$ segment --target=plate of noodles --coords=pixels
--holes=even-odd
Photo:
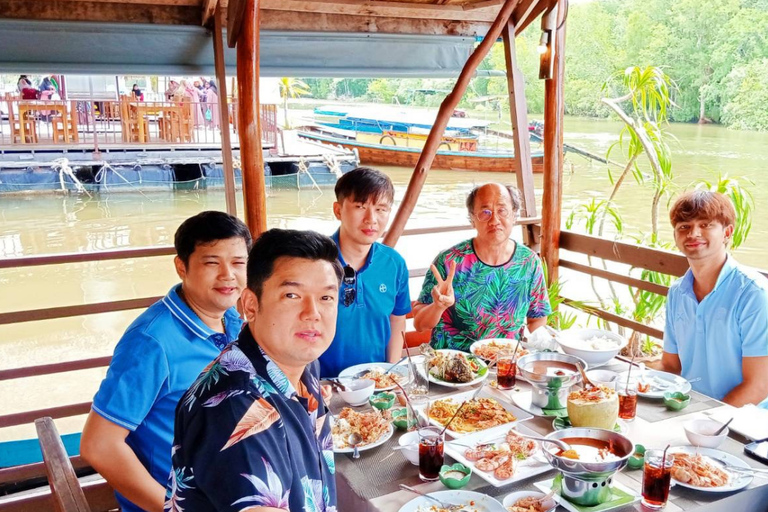
[[[381,362],[383,363],[365,363],[352,366],[340,371],[338,379],[352,379],[356,378],[372,380],[376,383],[375,388],[378,391],[385,391],[395,389],[398,384],[402,386],[408,382],[409,378],[408,368],[404,365],[396,366],[388,373],[387,372],[393,365],[390,363]]]
[[[487,391],[483,390],[479,393],[478,397],[463,407],[457,416],[446,430],[446,433],[455,438],[471,433],[503,425],[511,427],[518,422],[532,418],[532,415],[511,404],[496,398]],[[462,403],[466,400],[470,400],[475,390],[451,395],[429,402],[429,422],[436,426],[444,427]]]
[[[349,434],[356,433],[362,435],[362,442],[357,445],[359,451],[368,450],[380,446],[392,437],[394,430],[392,424],[377,410],[371,410],[364,412],[358,412],[346,406],[337,417],[331,417],[331,431],[333,438],[334,453],[351,453],[355,450],[348,443]]]

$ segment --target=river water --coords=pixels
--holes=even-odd
[[[0,196],[0,258],[171,244],[176,227],[186,218],[205,209],[224,209],[223,191],[190,191],[112,194],[93,198],[70,196]],[[162,295],[177,281],[169,256],[143,259],[0,270],[0,311],[4,312]],[[731,131],[716,126],[674,125],[671,130],[679,142],[673,146],[675,183],[683,189],[698,177],[713,179],[719,173],[750,178],[756,185],[749,187],[758,205],[752,232],[746,244],[735,253],[741,262],[756,266],[768,266],[760,258],[768,249],[768,225],[760,206],[768,203],[768,183],[759,176],[768,166],[768,134]],[[111,354],[119,337],[138,312],[130,311],[82,317],[0,326],[0,369],[57,362]],[[104,368],[54,376],[29,378],[0,384],[0,412],[8,413],[90,400],[104,374]],[[467,220],[464,199],[472,185],[503,178],[500,174],[433,171],[429,177],[408,228],[466,224]],[[311,229],[330,234],[338,227],[331,210],[334,194],[330,188],[323,191],[270,190],[267,202],[270,227]],[[611,188],[605,166],[571,154],[566,159],[563,213],[591,197],[606,198]],[[567,118],[565,141],[602,156],[617,138],[621,126],[617,122]],[[617,198],[628,234],[650,231],[650,208],[652,192],[629,179]],[[411,268],[425,268],[439,250],[470,236],[472,232],[402,238],[398,246]],[[403,197],[411,169],[384,168],[396,185],[396,203]],[[0,440],[34,437],[33,427],[24,426],[0,430]],[[81,428],[83,417],[57,422],[63,433]],[[671,239],[664,203],[660,217],[663,239]],[[411,280],[411,295],[418,294],[421,279]],[[541,175],[535,177],[538,199],[541,191]],[[241,194],[237,210],[242,213]],[[618,152],[611,159],[621,160]]]

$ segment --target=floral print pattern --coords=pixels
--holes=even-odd
[[[467,351],[473,342],[485,338],[519,338],[528,318],[547,317],[551,312],[542,266],[538,256],[526,246],[518,243],[512,256],[507,263],[497,266],[487,265],[476,256],[472,240],[467,240],[439,254],[434,263],[443,278],[447,276],[450,263],[456,262],[456,270],[453,284],[455,304],[443,312],[440,320],[432,332],[430,343],[436,349],[453,349]],[[425,304],[432,304],[431,290],[438,283],[430,269],[426,275],[418,301]]]
[[[319,366],[316,362],[306,368],[301,378],[309,393],[309,398],[299,396],[285,374],[261,349],[246,328],[199,377],[185,395],[177,412],[172,460],[173,468],[168,483],[165,512],[242,511],[255,507],[271,507],[293,511],[314,512],[337,512],[332,438],[317,375]]]

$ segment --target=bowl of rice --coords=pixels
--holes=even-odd
[[[561,332],[558,338],[558,342],[563,352],[581,358],[587,362],[590,368],[605,364],[615,357],[628,343],[627,339],[616,333],[600,329],[583,328],[585,329],[572,329]]]

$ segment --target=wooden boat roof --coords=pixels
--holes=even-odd
[[[403,34],[457,35],[483,35],[495,18],[504,0],[259,0],[262,30],[312,31],[327,32],[365,32]],[[217,3],[228,13],[228,27],[231,33],[228,39],[233,42],[244,0],[0,0],[0,18],[54,21],[72,21],[210,26]],[[554,0],[519,0],[512,17],[513,22],[520,31],[540,14],[554,4]]]

